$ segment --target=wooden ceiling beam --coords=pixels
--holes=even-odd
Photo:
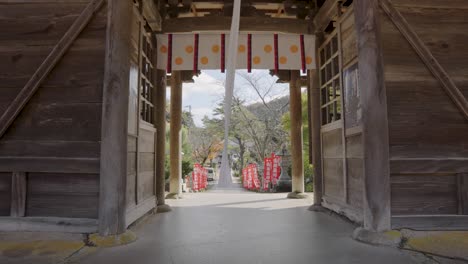
[[[163,33],[169,33],[195,32],[204,31],[229,31],[231,24],[231,17],[221,16],[211,16],[209,17],[192,17],[182,18],[166,19],[163,23]],[[240,22],[240,31],[267,31],[287,33],[308,34],[309,21],[296,19],[284,18],[260,17],[241,17]]]

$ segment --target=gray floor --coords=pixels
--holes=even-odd
[[[224,192],[218,189],[210,192],[185,195],[184,199],[168,201],[173,208],[173,212],[153,216],[134,230],[139,238],[136,242],[123,247],[100,249],[96,252],[81,257],[72,263],[153,264],[221,264],[240,263],[244,264],[257,263],[275,264],[326,263],[380,263],[414,263],[411,256],[404,252],[388,248],[370,246],[356,242],[350,237],[354,226],[336,217],[321,213],[316,213],[306,210],[311,201],[285,199],[285,194],[260,194],[230,190]]]

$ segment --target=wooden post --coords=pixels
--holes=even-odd
[[[158,208],[157,211],[160,212],[168,211],[169,206],[165,204],[165,177],[166,137],[166,91],[167,87],[166,82],[166,70],[157,70],[155,85],[156,85],[155,92],[155,104],[154,111],[156,131],[155,164],[156,162],[156,192],[157,204]]]
[[[311,120],[310,128],[311,140],[310,144],[312,149],[312,158],[314,169],[314,177],[313,181],[314,185],[314,206],[321,206],[322,198],[322,163],[321,140],[321,116],[320,114],[321,110],[320,99],[319,70],[310,70],[309,72],[310,76],[309,93],[310,106],[311,110],[310,112]]]
[[[182,88],[181,73],[178,71],[173,71],[171,77],[170,120],[170,192],[166,198],[171,199],[176,199],[180,197],[181,193],[181,149],[181,131],[182,93]]]
[[[308,197],[304,193],[304,171],[302,150],[303,144],[302,106],[301,93],[301,84],[300,73],[297,69],[290,72],[290,106],[291,132],[291,149],[292,171],[292,192],[288,194],[288,198],[304,198]]]
[[[108,16],[104,81],[101,137],[100,199],[99,206],[99,233],[103,236],[119,234],[125,232],[126,228],[125,216],[126,212],[127,149],[128,121],[129,79],[130,64],[131,26],[133,7],[133,1],[108,0]]]
[[[15,217],[25,217],[26,194],[27,191],[26,174],[25,172],[12,172],[11,197],[11,201],[10,216]]]
[[[361,101],[363,113],[363,137],[364,159],[364,198],[363,202],[364,212],[364,229],[375,232],[385,231],[391,228],[390,197],[389,143],[387,112],[387,104],[380,34],[379,11],[378,0],[355,0],[354,6],[358,45],[359,83],[361,90]]]

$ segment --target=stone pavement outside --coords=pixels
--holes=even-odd
[[[414,256],[406,252],[391,248],[371,246],[354,241],[351,236],[355,226],[338,217],[322,213],[311,212],[307,210],[311,200],[296,200],[286,199],[284,193],[274,194],[255,193],[232,189],[225,190],[215,188],[209,192],[184,194],[183,199],[167,201],[173,207],[173,212],[151,216],[132,230],[138,235],[137,241],[129,245],[111,248],[101,248],[88,253],[86,249],[75,256],[66,263],[101,264],[234,264],[240,263],[244,264],[257,263],[274,264],[331,263],[335,264],[396,263],[417,263]]]

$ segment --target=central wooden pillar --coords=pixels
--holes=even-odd
[[[304,168],[302,151],[303,143],[302,107],[301,94],[301,87],[300,70],[294,70],[290,72],[290,109],[291,129],[290,133],[291,137],[291,148],[292,170],[292,192],[288,194],[288,198],[302,199],[308,197],[304,192]]]
[[[166,80],[167,78],[165,70],[157,70],[155,96],[155,107],[154,109],[156,132],[157,130],[155,154],[155,163],[156,183],[155,185],[157,201],[157,212],[160,213],[170,211],[170,206],[165,203],[165,169],[166,147],[166,93],[167,87]]]
[[[380,24],[378,20],[379,8],[377,0],[356,0],[354,4],[355,17],[358,45],[359,83],[361,90],[361,100],[363,116],[363,133],[364,163],[364,195],[363,199],[364,217],[364,228],[369,231],[376,232],[384,231],[391,228],[390,222],[391,218],[390,207],[390,181],[389,158],[389,146],[386,91],[385,87],[380,32]]]
[[[181,71],[173,71],[171,77],[170,118],[170,192],[166,198],[171,199],[177,199],[181,196],[182,162],[182,152],[181,148],[182,144],[181,129],[182,121],[181,123],[182,111],[182,88]]]

